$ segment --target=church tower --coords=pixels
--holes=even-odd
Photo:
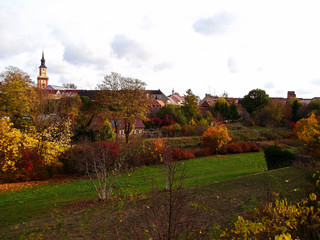
[[[37,84],[38,88],[45,89],[48,85],[48,80],[49,78],[47,76],[47,67],[45,65],[44,53],[42,50],[42,55],[41,64],[39,68],[39,76],[37,78]]]

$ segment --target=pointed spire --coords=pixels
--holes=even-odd
[[[42,53],[41,66],[40,67],[46,68],[45,63],[44,55],[44,51],[42,49]]]

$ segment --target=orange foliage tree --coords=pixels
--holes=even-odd
[[[319,158],[320,152],[320,122],[317,118],[313,112],[308,118],[305,118],[298,121],[295,128],[295,133],[299,140],[300,140],[305,144],[306,150],[314,156],[314,157]]]
[[[228,129],[223,124],[219,124],[217,123],[207,129],[202,136],[203,138],[203,145],[207,147],[210,147],[210,150],[217,153],[223,145],[231,141],[231,138],[228,133]]]
[[[298,138],[300,140],[309,148],[317,147],[320,146],[320,123],[319,118],[318,120],[313,112],[308,118],[301,119],[301,120],[297,122],[295,131]]]

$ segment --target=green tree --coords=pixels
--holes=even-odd
[[[185,101],[182,108],[182,109],[186,118],[188,122],[192,120],[192,119],[195,120],[198,118],[199,114],[197,99],[195,95],[193,94],[191,89],[186,90]]]
[[[142,81],[134,78],[124,77],[117,73],[113,72],[109,75],[105,75],[103,83],[98,85],[98,87],[101,91],[97,94],[97,98],[96,100],[99,106],[100,111],[105,114],[110,119],[121,121],[124,125],[124,131],[126,138],[126,143],[130,142],[129,141],[129,135],[131,132],[137,119],[145,119],[148,112],[149,99],[144,91],[146,84]]]
[[[156,115],[162,120],[164,126],[165,125],[169,125],[175,123],[175,122],[178,123],[183,126],[184,125],[187,123],[187,120],[182,111],[181,106],[177,105],[167,104],[166,105],[157,111]]]
[[[7,70],[0,74],[0,81],[2,82],[2,86],[0,92],[0,111],[1,115],[10,117],[15,126],[15,127],[22,128],[31,123],[35,123],[39,102],[33,84],[28,74],[24,72],[18,68],[10,66],[5,69]]]
[[[215,116],[219,118],[220,117],[224,120],[229,118],[229,105],[227,101],[222,97],[219,97],[218,99],[213,106],[212,110],[214,115]]]
[[[292,121],[296,122],[301,118],[298,115],[298,111],[300,107],[301,109],[302,104],[300,102],[298,98],[292,97],[291,97],[288,102],[292,110]]]
[[[98,136],[101,141],[106,141],[110,142],[115,140],[116,136],[114,129],[112,127],[111,123],[107,120],[105,120],[105,121],[102,128],[99,132]]]
[[[320,99],[313,99],[313,101],[312,99],[308,105],[309,109],[313,112],[318,115],[319,113],[320,115]]]
[[[269,96],[264,90],[258,89],[253,89],[255,90],[251,90],[247,95],[246,94],[242,100],[240,100],[240,104],[246,109],[248,113],[252,114],[256,111],[262,109],[269,101]]]
[[[232,104],[230,104],[229,109],[229,116],[231,120],[236,120],[240,119],[241,116],[240,115],[236,104],[234,103],[236,102],[232,102]]]

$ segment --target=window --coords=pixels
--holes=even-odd
[[[119,134],[122,135],[124,135],[124,133],[125,135],[124,130],[119,130]]]
[[[140,134],[140,130],[135,129],[134,132],[134,134]]]

